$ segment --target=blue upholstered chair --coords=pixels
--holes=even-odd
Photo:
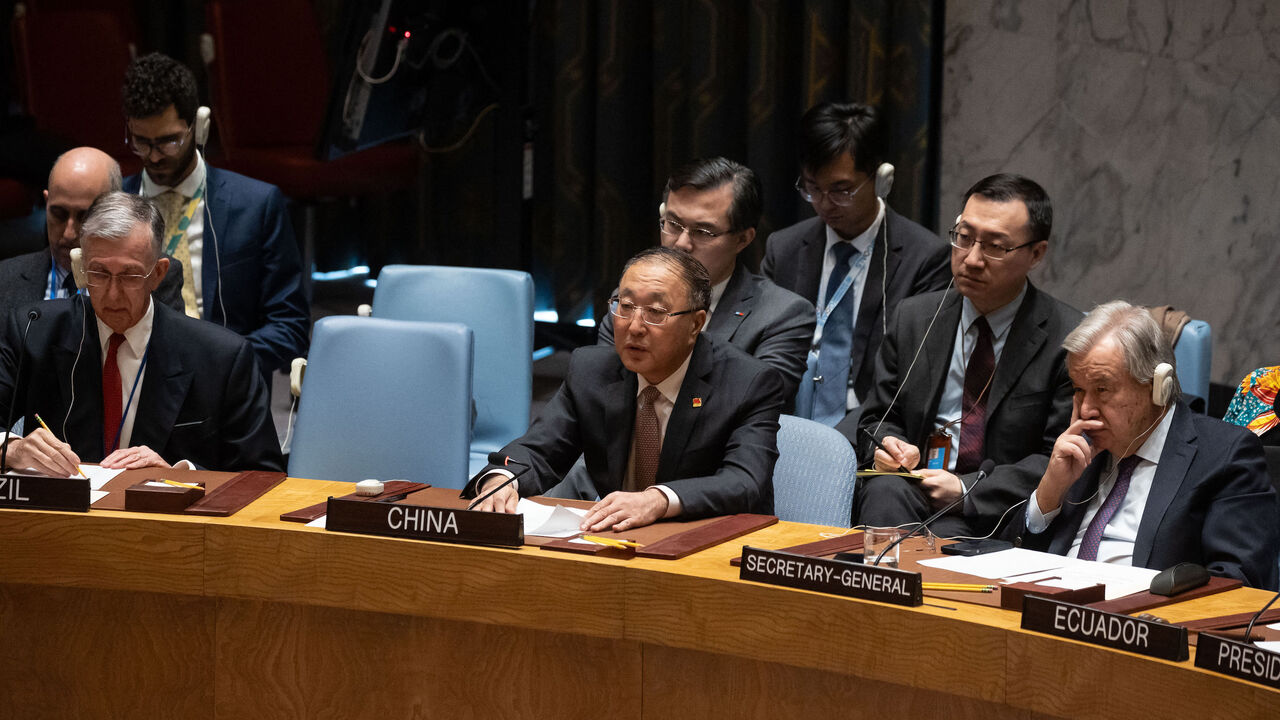
[[[533,314],[534,288],[530,274],[518,271],[438,266],[387,265],[378,276],[371,312],[374,318],[462,323],[473,329],[475,340],[473,387],[476,413],[471,444],[471,466],[475,472],[484,466],[488,454],[524,434],[529,424],[532,390]]]
[[[315,325],[288,466],[290,476],[346,481],[406,479],[439,486],[462,488],[469,476],[468,448],[471,407],[472,330],[460,324],[401,321],[347,316],[321,318]]]
[[[775,513],[782,520],[833,526],[850,527],[857,466],[856,453],[847,438],[833,428],[811,420],[782,414],[777,441],[779,457],[773,473]]]
[[[1199,398],[1207,404],[1209,393],[1212,347],[1212,334],[1210,324],[1201,320],[1190,320],[1183,328],[1174,348],[1178,379],[1184,393]]]

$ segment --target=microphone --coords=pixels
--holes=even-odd
[[[27,323],[24,329],[19,349],[17,368],[13,384],[13,392],[10,399],[6,422],[4,428],[6,435],[5,442],[0,451],[0,474],[7,470],[7,451],[11,440],[10,433],[14,420],[13,416],[17,401],[17,390],[20,384],[23,362],[26,350],[27,338],[31,324],[42,316],[37,308],[33,307],[27,311]]]
[[[1256,613],[1252,616],[1246,628],[1243,641],[1247,643],[1250,642],[1251,634],[1255,623],[1280,596],[1280,592],[1278,592]]]
[[[915,529],[886,546],[877,556],[872,564],[878,566],[886,553],[909,538],[919,533],[940,517],[946,514],[958,504],[962,502],[973,489],[988,476],[995,466],[995,461],[986,458],[981,464],[974,481],[958,498],[921,523],[917,525]]]
[[[517,480],[530,469],[529,465],[498,452],[491,452],[487,458],[490,464],[508,467],[515,465],[523,468],[485,494],[475,499],[466,508],[470,510],[482,502]],[[486,473],[483,469],[467,486],[472,487],[478,487],[479,482]]]

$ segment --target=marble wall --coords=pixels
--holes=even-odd
[[[1056,207],[1051,253],[1032,281],[1082,310],[1116,297],[1143,304],[1170,304],[1212,324],[1214,337],[1213,380],[1233,384],[1256,366],[1280,364],[1280,65],[1280,2],[1265,0],[947,0],[942,107],[942,171],[939,227],[950,226],[968,184],[995,171],[1022,172],[1044,185]]]

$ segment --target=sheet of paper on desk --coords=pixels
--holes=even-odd
[[[327,529],[326,525],[326,521],[327,515],[323,515],[318,518],[310,522],[306,523],[305,527],[316,527],[324,529]]]
[[[1060,567],[1067,558],[1057,555],[1017,548],[973,556],[949,556],[921,561],[921,565],[992,579],[998,579]]]
[[[1019,582],[1041,582],[1057,587],[1079,588],[1101,583],[1106,586],[1105,598],[1109,600],[1147,590],[1151,580],[1158,572],[1151,569],[1088,561],[1018,548],[971,557],[953,556],[922,561],[922,565],[994,579],[1004,579]]]
[[[110,494],[106,491],[100,490],[90,490],[90,505],[104,498]]]
[[[1255,642],[1255,646],[1264,650],[1280,653],[1280,641],[1260,641]],[[1280,627],[1268,626],[1269,627],[1280,630]]]
[[[522,498],[518,503],[516,512],[524,516],[524,534],[548,537],[565,538],[581,533],[580,524],[587,511],[560,505],[552,506],[543,505]]]
[[[100,490],[108,482],[113,479],[123,471],[123,469],[110,469],[95,465],[81,465],[81,468],[85,475],[89,478],[91,489],[95,491]],[[78,477],[74,475],[70,477]]]

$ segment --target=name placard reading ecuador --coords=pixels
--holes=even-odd
[[[760,549],[747,546],[743,550],[740,574],[741,579],[843,596],[909,606],[919,606],[923,602],[921,578],[919,573],[849,562],[818,558],[777,551]]]
[[[1195,665],[1200,668],[1242,679],[1253,681],[1280,690],[1280,654],[1259,648],[1250,643],[1246,643],[1206,633],[1200,633],[1198,641]]]
[[[1036,596],[1028,596],[1024,599],[1021,628],[1172,661],[1181,661],[1189,658],[1187,629],[1183,627],[1116,614]]]
[[[326,529],[334,531],[460,543],[518,547],[523,545],[523,517],[519,515],[414,505],[347,500],[330,497],[328,501]]]
[[[90,484],[88,479],[6,475],[0,475],[0,508],[86,512],[89,508],[90,492]]]

